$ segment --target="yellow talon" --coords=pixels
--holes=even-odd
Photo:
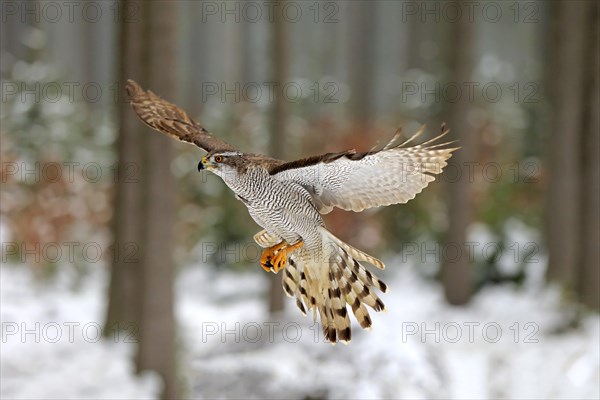
[[[263,269],[267,272],[271,272],[274,266],[272,262],[275,256],[275,253],[288,244],[283,241],[275,245],[265,249],[262,254],[260,260],[260,264]]]
[[[289,253],[303,246],[303,241],[300,241],[291,246],[283,241],[275,245],[264,250],[261,256],[260,264],[263,269],[268,272],[272,271],[277,273],[286,266]]]

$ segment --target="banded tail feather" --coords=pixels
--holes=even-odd
[[[372,321],[366,306],[370,307],[377,312],[385,310],[385,305],[375,292],[375,288],[383,293],[387,292],[387,285],[365,267],[361,262],[366,262],[383,270],[384,265],[381,261],[343,242],[324,228],[320,228],[323,240],[323,254],[318,261],[303,253],[302,249],[291,253],[282,275],[282,286],[287,296],[295,298],[296,305],[304,315],[312,310],[314,321],[319,317],[325,339],[333,344],[339,342],[348,343],[351,339],[351,326],[348,307],[349,305],[356,320],[363,329],[371,329]],[[277,243],[277,239],[262,230],[255,235],[256,242],[263,247],[268,247]]]

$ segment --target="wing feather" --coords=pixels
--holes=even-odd
[[[138,116],[145,124],[158,131],[169,136],[195,145],[203,149],[208,152],[214,150],[226,150],[233,151],[236,149],[226,142],[216,137],[195,121],[190,118],[187,113],[175,105],[161,98],[150,91],[144,91],[134,80],[127,80],[126,89],[130,99],[131,105]]]
[[[361,211],[368,208],[393,204],[405,203],[412,199],[442,172],[452,154],[459,147],[447,147],[454,142],[434,144],[445,136],[448,132],[443,125],[441,134],[434,138],[421,144],[406,146],[422,135],[423,127],[413,136],[401,144],[394,144],[398,138],[398,133],[382,150],[363,153],[352,151],[340,153],[331,153],[318,157],[312,157],[277,166],[271,172],[277,179],[294,181],[307,189],[312,196],[315,204],[321,213],[329,213],[334,207],[354,211]]]

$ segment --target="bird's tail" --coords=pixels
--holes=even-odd
[[[323,250],[321,255],[317,256],[303,248],[290,254],[287,265],[283,273],[283,288],[287,295],[296,298],[296,304],[304,315],[312,309],[315,321],[320,316],[325,338],[333,344],[339,340],[346,343],[351,340],[350,321],[346,305],[351,307],[353,314],[362,328],[367,330],[372,324],[366,305],[377,311],[385,310],[384,303],[379,299],[374,289],[386,292],[388,287],[376,276],[364,267],[362,262],[371,264],[380,269],[384,269],[384,264],[379,260],[359,250],[340,240],[324,228],[320,228],[323,241]]]

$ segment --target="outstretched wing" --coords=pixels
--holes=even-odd
[[[442,125],[442,134],[424,143],[412,146],[407,146],[423,133],[424,126],[414,135],[403,143],[397,144],[399,133],[381,150],[359,153],[353,150],[339,153],[330,153],[291,162],[274,167],[270,172],[277,179],[294,181],[307,189],[312,196],[319,211],[325,215],[335,207],[346,210],[361,211],[368,208],[393,204],[405,203],[413,198],[435,179],[434,175],[441,173],[451,155],[459,147],[448,147],[452,142],[434,144],[449,132]]]
[[[194,144],[208,152],[214,150],[235,150],[235,148],[226,142],[216,137],[195,121],[190,118],[187,113],[175,105],[164,100],[150,91],[144,91],[134,80],[127,80],[126,89],[129,96],[131,105],[136,113],[142,121],[152,128],[171,137],[178,139],[182,141]]]

